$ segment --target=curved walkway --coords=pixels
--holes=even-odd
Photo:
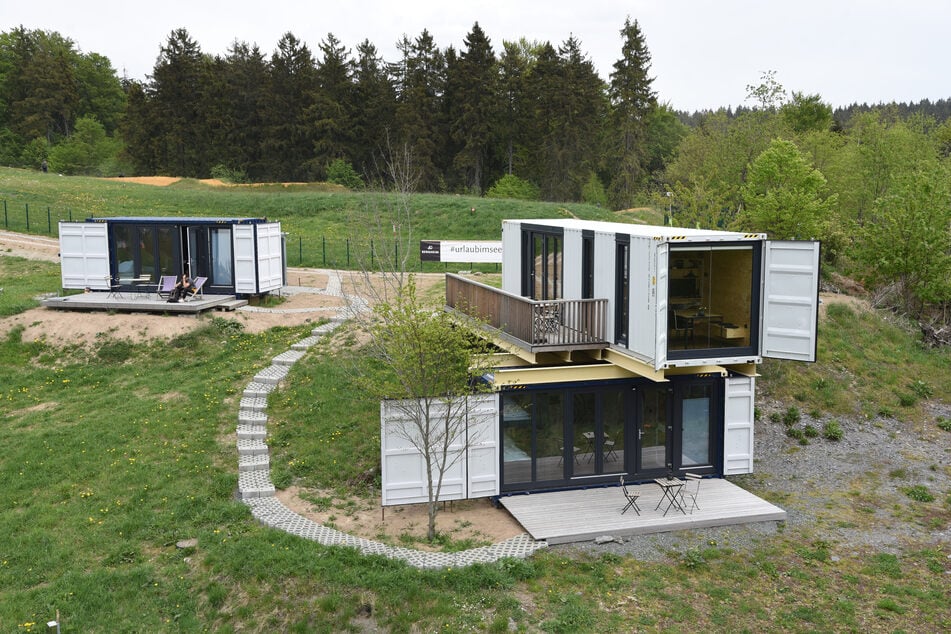
[[[237,447],[239,459],[238,497],[251,508],[253,516],[265,525],[329,546],[344,546],[356,548],[365,554],[373,554],[401,560],[415,567],[429,569],[466,566],[477,563],[490,563],[506,557],[523,558],[548,545],[543,541],[535,541],[526,533],[489,546],[451,553],[431,552],[392,546],[338,531],[304,517],[285,506],[275,495],[276,491],[270,479],[268,448],[265,441],[267,433],[267,397],[287,375],[291,367],[324,336],[332,332],[350,315],[350,311],[365,309],[345,307],[331,309],[337,312],[330,322],[313,329],[310,336],[292,345],[291,349],[273,358],[272,365],[259,372],[245,388],[240,402],[237,429]],[[285,287],[282,292],[289,294],[310,292],[342,297],[339,275],[334,271],[319,271],[328,275],[328,287],[322,290],[303,287]],[[263,309],[259,307],[244,307],[240,310],[283,312],[326,311],[326,308],[299,309]]]

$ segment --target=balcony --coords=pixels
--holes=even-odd
[[[606,336],[607,299],[559,300],[532,300],[453,274],[446,274],[446,304],[448,308],[475,318],[496,331],[504,339],[534,353],[601,349],[609,346]]]

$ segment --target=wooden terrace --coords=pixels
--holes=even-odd
[[[120,292],[95,291],[86,293],[43,299],[42,305],[48,308],[62,310],[88,310],[122,312],[134,312],[194,315],[209,310],[233,310],[247,304],[247,300],[239,300],[233,295],[200,295],[180,303],[176,302],[170,303],[153,292],[124,291]]]
[[[620,486],[502,496],[499,501],[534,539],[554,544],[587,541],[606,535],[617,537],[690,529],[768,521],[784,521],[787,515],[784,510],[723,479],[711,478],[701,481],[697,509],[685,514],[673,508],[664,515],[665,504],[655,510],[662,497],[662,490],[654,482],[637,485],[628,484],[629,492],[639,494],[640,516],[632,510],[620,514],[626,502]]]
[[[609,346],[606,336],[606,299],[560,300],[533,300],[453,274],[446,274],[446,308],[480,320],[504,339],[534,353],[602,349]]]

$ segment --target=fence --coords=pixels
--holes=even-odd
[[[348,237],[328,237],[324,235],[297,235],[286,233],[287,265],[292,266],[357,270],[400,269],[404,258],[406,270],[422,272],[445,272],[463,269],[485,272],[499,272],[499,264],[421,262],[418,245],[377,239],[362,240]],[[94,216],[86,212],[73,214],[71,209],[55,211],[49,206],[31,206],[27,203],[8,204],[8,200],[2,200],[3,226],[5,230],[58,237],[58,225],[60,221],[82,221]]]

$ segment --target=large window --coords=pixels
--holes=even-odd
[[[759,266],[758,246],[736,244],[698,248],[671,248],[669,258],[668,329],[668,357],[673,358],[697,357],[697,351],[707,351],[715,349],[750,349],[755,338],[758,315],[756,290],[753,283],[754,272]]]

